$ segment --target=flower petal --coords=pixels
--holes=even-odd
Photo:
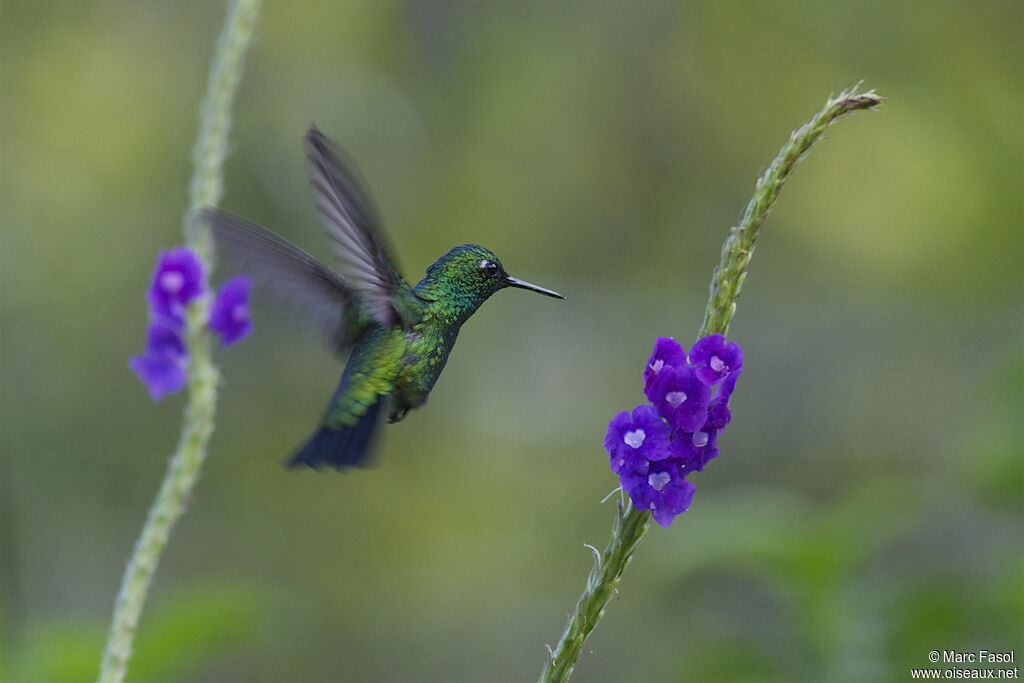
[[[712,430],[719,430],[725,427],[731,421],[731,413],[726,400],[717,397],[708,405],[708,414],[705,427]]]
[[[669,426],[658,415],[654,408],[648,405],[636,406],[632,413],[623,410],[611,419],[607,429],[604,444],[609,456],[612,470],[618,474],[642,470],[646,471],[646,461],[664,459],[671,455]]]
[[[716,397],[728,401],[735,388],[736,383],[739,377],[742,373],[742,370],[737,370],[732,372],[724,379],[719,387]]]
[[[710,388],[698,379],[693,369],[688,366],[683,366],[661,371],[645,393],[659,414],[668,420],[672,428],[681,428],[676,422],[681,414],[688,415],[704,409],[710,399]],[[694,431],[703,425],[703,415],[694,427],[685,427],[685,431]],[[685,420],[688,425],[693,420]]]
[[[726,342],[725,336],[718,334],[704,336],[694,345],[688,357],[689,363],[694,368],[699,379],[704,383],[710,386],[715,385],[731,372],[741,369],[743,361],[743,353],[739,345],[733,342]]]
[[[691,365],[695,367],[707,366],[710,360],[711,356],[721,351],[725,343],[725,337],[720,334],[712,334],[704,337],[697,341],[691,349],[688,355],[688,360]]]
[[[680,479],[670,488],[663,492],[661,507],[675,515],[680,514],[688,510],[692,502],[696,487],[690,482],[684,479]]]
[[[186,247],[177,247],[161,253],[154,269],[148,296],[152,313],[155,318],[177,326],[183,325],[187,304],[205,292],[205,270],[196,253]]]
[[[212,306],[208,323],[208,328],[221,336],[221,344],[226,347],[238,342],[250,333],[252,329],[252,324],[249,314],[248,296],[253,284],[251,278],[244,276],[236,276],[222,285]]]
[[[736,371],[742,368],[744,358],[742,348],[736,342],[729,342],[723,347],[721,356],[725,363],[732,371]]]
[[[150,324],[147,333],[147,355],[156,355],[177,358],[184,358],[187,354],[186,344],[179,331],[163,322],[155,322]]]
[[[673,429],[685,432],[694,432],[699,430],[706,423],[708,412],[705,407],[699,407],[692,410],[677,410],[671,414],[668,420]]]
[[[647,483],[645,476],[631,487],[627,487],[626,481],[619,479],[623,484],[623,488],[626,489],[634,506],[638,509],[643,509],[650,510],[656,508],[656,502],[655,491]]]
[[[164,395],[177,392],[184,387],[186,379],[186,359],[169,354],[148,352],[143,355],[133,357],[129,363],[129,367],[136,373],[147,388],[153,401],[160,401]]]
[[[676,367],[686,365],[686,351],[673,337],[659,337],[655,343],[654,348],[645,368],[643,377],[646,389],[665,366]]]

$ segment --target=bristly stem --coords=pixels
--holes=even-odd
[[[539,680],[543,683],[567,681],[572,673],[585,641],[604,614],[606,605],[616,593],[619,582],[626,567],[631,559],[633,550],[646,533],[650,525],[650,511],[636,509],[627,500],[624,507],[623,502],[618,502],[611,537],[603,552],[599,553],[591,547],[595,556],[594,563],[587,578],[586,586],[577,603],[558,645],[551,650]]]
[[[791,135],[768,168],[756,182],[754,194],[746,208],[739,225],[732,228],[722,247],[721,263],[714,270],[703,323],[698,336],[727,332],[743,284],[759,231],[782,188],[800,159],[821,136],[829,125],[844,115],[854,111],[873,108],[883,103],[885,99],[872,91],[860,93],[854,88],[828,100],[824,108]],[[595,552],[595,563],[588,576],[587,582],[558,644],[549,654],[540,678],[541,683],[563,682],[568,680],[579,657],[583,644],[604,614],[607,603],[616,592],[619,582],[636,546],[650,526],[650,511],[637,509],[627,502],[618,506],[610,540],[601,554]]]
[[[243,72],[243,62],[255,28],[261,0],[231,0],[211,65],[206,92],[200,107],[200,125],[192,155],[194,168],[189,187],[189,207],[185,214],[183,227],[187,244],[199,255],[210,273],[214,264],[213,236],[204,221],[193,221],[193,214],[202,207],[218,205],[223,191],[223,163],[227,153],[234,98]]]
[[[831,124],[844,115],[855,111],[875,108],[886,100],[873,91],[859,93],[852,89],[832,98],[813,118],[792,133],[769,167],[757,180],[753,196],[749,202],[738,225],[732,228],[730,235],[723,244],[720,264],[714,270],[703,323],[697,337],[718,333],[726,335],[731,318],[735,312],[737,300],[745,280],[747,270],[759,232],[771,208],[796,165]]]
[[[121,683],[125,678],[137,626],[156,567],[174,525],[183,513],[206,456],[207,445],[213,431],[219,372],[213,361],[211,337],[205,328],[209,303],[205,295],[190,306],[187,317],[187,337],[190,359],[188,374],[188,395],[178,444],[122,578],[98,678],[101,683]],[[217,45],[201,110],[200,128],[193,153],[194,169],[190,185],[189,206],[185,213],[185,243],[199,255],[209,274],[213,267],[213,248],[208,229],[190,219],[199,207],[218,204],[222,191],[222,169],[231,121],[231,109],[241,76],[244,57],[251,40],[258,15],[260,0],[232,0]]]

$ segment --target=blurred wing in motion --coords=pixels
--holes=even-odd
[[[352,165],[342,162],[343,154],[313,125],[305,137],[308,168],[317,207],[335,252],[341,260],[346,281],[356,292],[365,311],[382,326],[389,326],[399,321],[406,325],[413,322],[418,311],[411,288],[402,278],[390,257],[370,203],[361,188]]]
[[[270,231],[244,219],[217,209],[207,208],[201,211],[198,220],[206,221],[212,230],[219,252],[235,264],[241,272],[254,278],[258,285],[278,298],[284,304],[303,313],[307,318],[321,327],[333,350],[340,352],[351,346],[369,321],[359,307],[351,289],[338,274],[306,252]]]

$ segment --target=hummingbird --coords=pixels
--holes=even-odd
[[[382,413],[390,424],[402,420],[410,410],[422,406],[445,366],[461,327],[490,295],[504,288],[519,288],[564,300],[561,294],[508,275],[495,253],[470,243],[453,247],[427,268],[425,276],[413,287],[404,280],[389,251],[380,222],[355,169],[347,156],[313,125],[304,137],[307,168],[318,213],[340,269],[333,269],[275,233],[245,219],[214,208],[204,208],[200,217],[210,226],[218,249],[285,302],[305,308],[321,325],[333,351],[350,353],[339,383],[313,436],[291,456],[287,464],[291,468],[329,466],[338,470],[365,465]]]

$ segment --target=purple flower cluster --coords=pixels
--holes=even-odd
[[[619,476],[621,485],[638,509],[650,509],[655,520],[663,527],[669,526],[675,517],[689,508],[696,487],[685,478],[690,472],[701,471],[706,463],[718,455],[717,440],[719,434],[732,418],[728,403],[742,369],[743,355],[740,347],[718,333],[701,338],[688,353],[673,338],[658,338],[644,371],[644,391],[651,404],[638,406],[630,413],[624,410],[610,421],[605,439],[612,471]]]
[[[150,309],[150,321],[145,354],[131,358],[129,365],[146,386],[153,400],[158,401],[166,394],[179,391],[185,385],[188,362],[188,352],[185,336],[187,306],[207,291],[205,268],[197,255],[187,247],[176,247],[159,255],[147,296]],[[247,277],[238,276],[223,284],[213,303],[206,327],[221,337],[221,346],[229,346],[244,338],[252,329],[248,306],[248,295],[253,282]]]

